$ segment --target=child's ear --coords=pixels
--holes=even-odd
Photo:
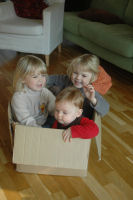
[[[83,109],[79,109],[77,112],[77,117],[80,117],[82,115]]]

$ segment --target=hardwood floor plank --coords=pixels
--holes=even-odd
[[[55,200],[68,200],[67,196],[61,191],[57,192],[55,192],[52,194],[52,198]]]
[[[3,152],[2,148],[0,148],[0,160],[1,164],[6,164],[8,162]]]
[[[0,171],[0,187],[2,188],[5,195],[7,199],[12,200],[16,200],[14,199],[20,200],[21,198],[17,190],[16,189],[15,185],[13,181],[12,177],[10,177],[8,173],[6,171],[2,171],[1,173]]]
[[[61,191],[59,190],[61,190],[59,185],[55,180],[53,176],[43,175],[39,175],[40,178],[43,183],[48,189],[51,193],[57,193]]]
[[[6,167],[6,171],[7,171],[9,175],[12,179],[14,183],[16,189],[19,190],[25,190],[29,188],[30,187],[23,173],[16,172],[15,170],[15,166],[13,164],[9,163],[4,167]]]
[[[7,199],[2,188],[0,186],[0,200],[7,200]]]
[[[88,171],[88,173],[87,177],[83,178],[83,179],[86,184],[93,192],[97,198],[98,199],[105,199],[112,200],[112,199],[104,187],[98,182],[96,178],[94,178]]]
[[[131,186],[130,188],[130,184],[129,186],[118,173],[114,171],[110,172],[107,176],[110,182],[118,188],[120,189],[118,190],[122,192],[124,197],[126,197],[127,200],[129,199],[133,199],[133,191]],[[117,195],[117,199],[120,199],[122,198],[118,198],[118,197]],[[108,188],[109,190],[109,185]]]
[[[113,184],[111,183],[105,186],[105,187],[109,194],[110,194],[110,198],[114,200],[118,200],[118,198],[122,200],[128,200],[128,198],[123,192],[118,189],[120,188],[118,188]]]
[[[62,176],[54,176],[54,180],[59,184],[61,191],[63,191],[63,192],[67,197],[68,199],[71,198],[78,196],[79,196],[79,195],[75,187],[73,187],[73,186],[69,180],[68,177]],[[75,178],[76,180],[76,177]]]
[[[81,196],[84,200],[92,199],[90,200],[97,200],[97,198],[95,192],[90,189],[91,188],[86,186],[88,185],[82,180],[85,178],[81,178],[83,179],[77,177],[76,179],[72,177],[69,178],[69,179],[74,188],[76,188],[77,191],[79,195],[77,196]]]
[[[28,183],[35,195],[37,199],[42,200],[46,199],[48,200],[52,200],[51,196],[51,192],[49,191],[41,181],[37,175],[33,174],[26,174],[24,175]]]
[[[31,188],[27,188],[29,189],[22,190],[18,193],[20,194],[22,200],[36,200],[36,197]]]
[[[114,130],[115,131],[109,130],[111,129],[104,126],[102,127],[104,127],[103,132],[105,129],[106,133],[106,134],[110,134],[112,136],[111,141],[114,140],[112,138],[116,139],[113,141],[117,141],[118,143],[118,145],[120,145],[119,148],[122,148],[120,146],[122,146],[129,152],[132,154],[133,154],[133,148],[131,147],[127,144],[118,136],[117,137],[117,133],[116,135],[112,133],[114,133],[114,131],[117,132]],[[113,144],[112,142],[111,146]],[[109,141],[110,143],[110,140]]]

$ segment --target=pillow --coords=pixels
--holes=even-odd
[[[88,8],[89,8],[89,7],[91,0],[77,0],[79,1],[71,0],[65,0],[65,11],[82,11]]]
[[[117,16],[111,13],[110,13],[107,11],[99,9],[90,8],[86,10],[79,13],[78,16],[85,19],[97,22],[99,22],[107,24],[123,24],[124,22]]]
[[[13,2],[15,10],[17,16],[25,18],[36,19],[42,19],[42,15],[43,9],[47,8],[49,6],[42,0],[10,0]]]

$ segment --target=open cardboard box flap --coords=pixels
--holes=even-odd
[[[15,128],[15,133],[13,153],[13,164],[15,162],[17,171],[23,172],[34,173],[48,174],[59,175],[82,176],[87,176],[87,170],[89,154],[91,139],[72,139],[71,142],[64,142],[62,138],[62,130],[56,129],[45,128],[31,127],[17,124]]]

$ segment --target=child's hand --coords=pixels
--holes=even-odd
[[[71,133],[71,129],[69,128],[65,130],[64,130],[62,135],[63,137],[64,142],[66,142],[68,140],[70,143],[71,141],[71,137],[72,139]]]
[[[93,105],[96,105],[97,101],[95,97],[95,91],[94,87],[90,84],[88,84],[88,85],[83,87],[86,97],[88,98]]]

